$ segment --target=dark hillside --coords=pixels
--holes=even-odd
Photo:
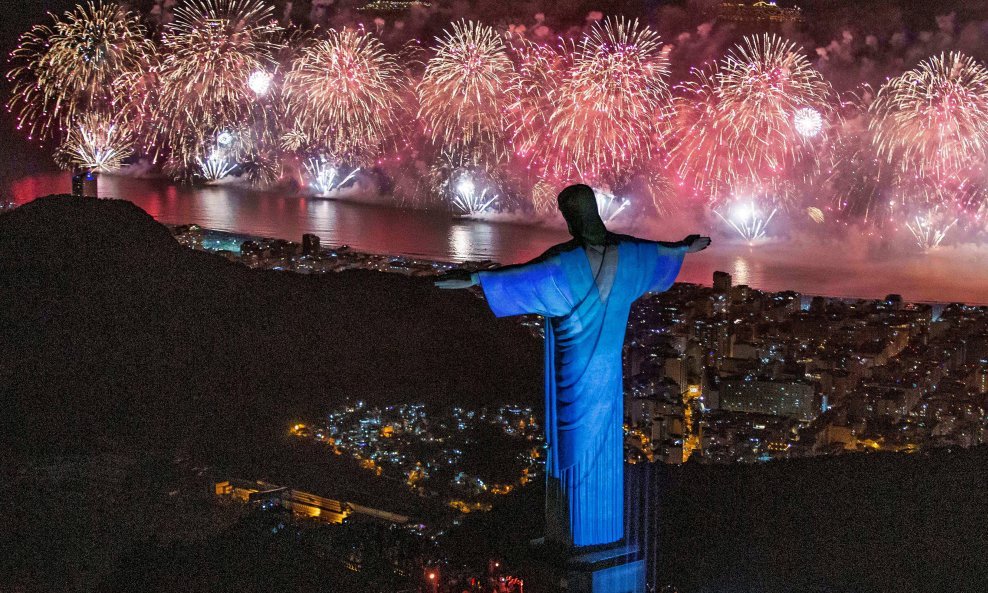
[[[19,452],[85,452],[120,447],[187,453],[209,461],[243,457],[263,450],[272,437],[282,435],[293,418],[315,416],[347,398],[381,402],[423,401],[427,403],[541,401],[541,346],[514,322],[495,319],[481,300],[465,292],[440,292],[426,279],[363,271],[313,276],[251,270],[210,254],[192,251],[177,244],[165,228],[129,202],[54,196],[37,200],[0,217],[0,382],[3,386],[0,444]]]

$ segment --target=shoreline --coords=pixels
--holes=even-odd
[[[393,273],[403,273],[401,268],[425,270],[429,268],[435,273],[460,268],[468,269],[472,271],[496,267],[504,264],[491,260],[468,260],[461,262],[456,262],[402,254],[372,252],[354,249],[347,244],[333,245],[320,244],[320,251],[337,254],[344,252],[356,260],[379,263],[385,260],[402,262],[400,266],[391,266],[392,269],[382,269],[378,266],[368,266],[368,269]],[[267,237],[208,228],[194,223],[188,224],[164,224],[181,243],[180,235],[191,233],[214,236],[208,240],[216,241],[216,247],[201,245],[185,245],[188,247],[220,254],[227,251],[242,260],[244,256],[240,251],[240,245],[249,241],[260,244],[291,245],[301,254],[301,243],[279,237]],[[829,300],[844,302],[875,302],[884,299],[850,295],[837,295],[803,292],[792,289],[774,290],[763,289],[757,286],[748,286],[752,289],[771,294],[794,292],[805,298],[822,297]],[[927,305],[937,308],[958,304],[966,307],[979,308],[988,308],[988,302],[973,302],[942,300],[915,300],[903,298],[904,304]],[[228,246],[236,245],[237,250],[219,248],[220,237],[229,241]],[[676,284],[688,284],[708,287],[712,286],[712,281],[702,283],[677,281]],[[302,273],[312,273],[311,271],[293,270]],[[417,274],[410,275],[430,275],[426,273]]]

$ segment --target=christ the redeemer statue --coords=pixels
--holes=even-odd
[[[600,218],[593,190],[587,185],[573,185],[561,191],[557,201],[573,240],[554,246],[529,263],[470,274],[464,271],[453,271],[435,282],[441,288],[465,288],[479,283],[494,314],[499,317],[536,313],[545,317],[545,360],[547,511],[547,539],[578,547],[610,544],[623,539],[623,409],[622,350],[631,304],[645,293],[665,291],[673,284],[686,254],[699,251],[710,245],[710,238],[692,235],[680,242],[656,242],[608,232]]]

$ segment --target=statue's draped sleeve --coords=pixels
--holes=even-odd
[[[657,242],[647,241],[639,241],[634,243],[634,247],[637,251],[638,271],[638,284],[634,293],[636,297],[649,292],[662,292],[670,288],[679,273],[687,250],[686,246],[668,246]]]
[[[528,314],[537,314],[549,317],[566,315],[572,309],[573,303],[565,273],[558,256],[543,256],[526,264],[516,265],[488,271],[483,271],[478,274],[479,281],[489,305],[495,316],[500,317]]]

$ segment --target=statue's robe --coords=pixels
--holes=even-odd
[[[673,283],[681,266],[687,248],[608,233],[604,246],[585,247],[574,241],[558,245],[529,263],[478,273],[479,280],[493,313],[498,317],[537,313],[545,317],[545,365],[547,509],[547,537],[574,546],[591,546],[615,542],[623,538],[623,412],[622,349],[631,303],[645,293],[664,291]]]

